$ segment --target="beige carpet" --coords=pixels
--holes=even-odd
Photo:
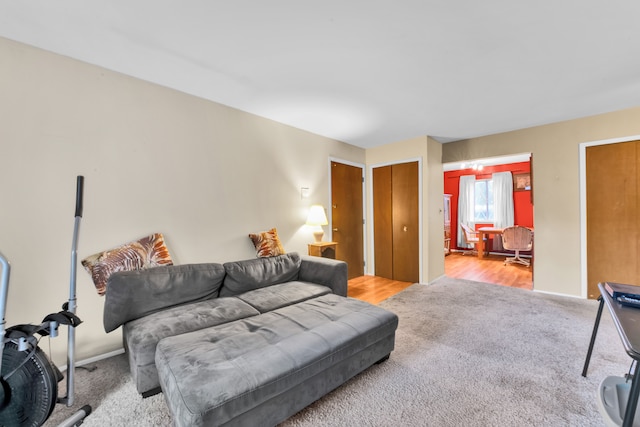
[[[284,422],[281,427],[361,426],[604,426],[596,407],[596,389],[605,376],[625,374],[630,364],[608,314],[605,309],[588,376],[584,378],[581,373],[597,308],[597,302],[545,294],[475,282],[444,278],[431,285],[414,285],[380,305],[398,314],[400,318],[395,350],[388,361],[371,368]],[[130,380],[126,359],[124,354],[98,363],[95,371],[78,370],[76,377],[76,406],[91,404],[94,412],[85,421],[84,426],[161,426],[172,424],[161,394],[142,400]],[[74,411],[59,405],[46,425],[56,425]]]

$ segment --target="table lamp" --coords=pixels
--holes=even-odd
[[[306,225],[316,227],[313,233],[316,243],[321,243],[324,232],[322,228],[323,225],[328,225],[327,217],[324,209],[322,205],[311,205],[306,223]]]

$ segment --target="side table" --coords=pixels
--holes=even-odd
[[[336,259],[336,252],[337,242],[315,242],[308,244],[308,254],[311,256],[315,256]]]

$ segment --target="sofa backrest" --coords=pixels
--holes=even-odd
[[[291,281],[298,280],[301,261],[300,256],[295,252],[277,256],[258,258],[233,262],[224,263],[224,267],[226,274],[220,293],[220,297],[237,295],[254,289],[261,288]]]
[[[105,299],[103,322],[106,333],[112,331],[125,323],[169,307],[191,302],[214,298],[218,296],[225,274],[225,269],[222,264],[213,263],[192,264],[165,266],[143,270],[118,272],[111,275],[108,281]]]

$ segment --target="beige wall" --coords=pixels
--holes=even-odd
[[[581,239],[580,208],[580,173],[579,166],[580,144],[595,141],[640,135],[640,107],[627,110],[525,129],[452,143],[443,144],[443,163],[529,152],[533,155],[534,217],[535,241],[534,288],[541,291],[579,296],[584,296],[582,281],[581,249],[584,243]]]
[[[68,297],[69,271],[76,175],[85,175],[85,202],[78,249],[79,260],[94,253],[155,232],[163,232],[175,263],[220,262],[255,257],[248,233],[276,226],[286,250],[306,253],[306,244],[312,240],[312,233],[303,225],[309,204],[316,203],[329,204],[328,161],[332,157],[365,164],[364,150],[133,78],[0,38],[0,148],[2,193],[0,197],[0,249],[12,265],[6,325],[40,322],[47,313],[57,312]],[[105,335],[102,325],[103,299],[97,295],[88,274],[80,267],[77,280],[78,314],[84,322],[77,330],[77,360],[122,348],[120,330]],[[51,340],[55,363],[64,364],[66,348],[66,328],[59,338]],[[299,187],[310,187],[311,196],[302,200]]]
[[[640,108],[442,145],[426,136],[365,150],[322,137],[159,86],[0,38],[0,118],[0,148],[2,193],[0,199],[0,249],[13,263],[6,324],[36,323],[67,300],[76,175],[85,175],[85,205],[80,235],[79,258],[154,232],[163,232],[176,263],[236,260],[255,256],[246,233],[277,226],[286,250],[304,253],[312,233],[303,226],[308,206],[313,203],[329,204],[328,158],[366,164],[367,272],[373,273],[372,224],[370,176],[372,166],[419,159],[421,163],[422,238],[421,281],[427,283],[444,274],[442,193],[443,179],[441,163],[527,152],[533,152],[536,242],[535,289],[581,296],[578,147],[583,142],[640,134]],[[82,359],[121,348],[120,331],[106,335],[102,328],[102,298],[98,297],[87,273],[78,270],[78,313],[85,322],[77,329],[77,358]],[[51,341],[55,363],[65,363],[66,331]],[[309,199],[300,198],[300,186],[312,189]]]
[[[389,144],[366,150],[367,174],[366,178],[368,199],[366,224],[369,224],[367,244],[368,263],[367,274],[374,274],[374,259],[373,242],[375,238],[372,227],[373,221],[372,188],[372,167],[418,160],[420,164],[421,184],[421,255],[420,259],[421,269],[421,283],[428,283],[444,274],[443,235],[444,224],[443,209],[443,175],[441,159],[441,144],[427,136]]]

